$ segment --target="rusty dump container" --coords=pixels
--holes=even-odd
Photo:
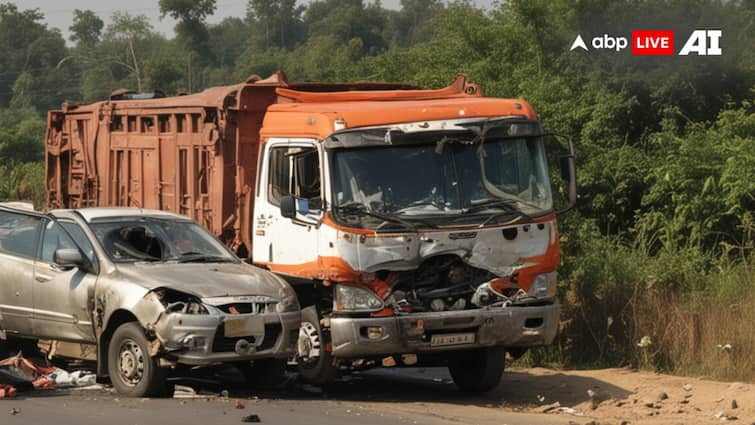
[[[214,233],[242,257],[249,257],[251,250],[251,216],[260,145],[260,130],[268,107],[272,104],[294,101],[276,94],[278,88],[315,92],[362,90],[395,90],[415,88],[404,84],[376,83],[289,83],[282,71],[266,79],[254,76],[237,85],[210,88],[198,94],[157,98],[119,91],[108,100],[88,104],[64,103],[61,110],[49,111],[47,133],[45,137],[47,208],[75,208],[99,206],[127,206],[171,211],[193,218]]]

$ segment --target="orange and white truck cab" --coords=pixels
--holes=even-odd
[[[499,381],[506,349],[520,353],[528,347],[550,344],[556,335],[559,313],[556,296],[556,269],[559,263],[559,240],[540,125],[533,109],[525,101],[478,97],[478,87],[469,84],[440,91],[309,93],[278,89],[278,94],[296,101],[269,106],[261,130],[262,144],[253,217],[253,262],[299,282],[315,282],[316,291],[299,291],[302,304],[312,306],[305,312],[299,342],[300,372],[314,383],[330,380],[338,367],[369,364],[415,364],[424,360],[448,364],[457,385],[466,390],[487,390]],[[573,179],[573,160],[564,170]]]

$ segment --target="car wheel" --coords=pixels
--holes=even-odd
[[[167,395],[169,388],[166,382],[167,370],[159,367],[157,360],[149,355],[149,343],[140,325],[134,321],[120,325],[115,331],[109,343],[108,356],[108,371],[111,382],[116,391],[123,395],[132,397],[161,396]]]
[[[330,352],[326,349],[329,339],[322,330],[316,308],[310,307],[302,310],[301,326],[297,343],[297,354],[296,358],[300,376],[305,383],[322,386],[332,383],[337,377],[338,371],[333,363],[333,359]]]
[[[489,347],[455,353],[449,361],[448,367],[454,382],[461,391],[478,393],[490,391],[498,385],[504,370],[506,349],[502,347]]]
[[[256,360],[252,362],[244,362],[236,365],[250,384],[263,387],[274,387],[283,382],[287,363],[286,359],[269,358]]]

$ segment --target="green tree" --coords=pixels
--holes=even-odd
[[[207,43],[209,39],[209,34],[205,21],[207,17],[212,15],[216,8],[216,0],[159,0],[160,13],[162,17],[169,15],[178,21],[175,28],[178,39],[187,43],[190,48],[201,55],[208,60],[212,57],[212,53],[208,48]]]
[[[305,28],[302,16],[306,9],[304,5],[297,6],[297,0],[249,0],[247,7],[247,20],[249,27],[252,31],[252,41],[257,49],[264,49],[272,47],[291,49],[303,39],[305,34]]]
[[[104,27],[104,23],[92,10],[85,10],[75,9],[74,12],[73,24],[68,28],[71,33],[70,40],[76,43],[78,47],[90,49],[94,48],[100,40],[101,35]]]

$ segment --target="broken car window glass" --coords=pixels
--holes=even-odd
[[[200,226],[190,221],[152,218],[144,218],[136,220],[118,220],[93,223],[91,226],[98,240],[102,245],[107,254],[116,262],[159,261],[209,260],[224,261],[237,261],[216,239]]]

